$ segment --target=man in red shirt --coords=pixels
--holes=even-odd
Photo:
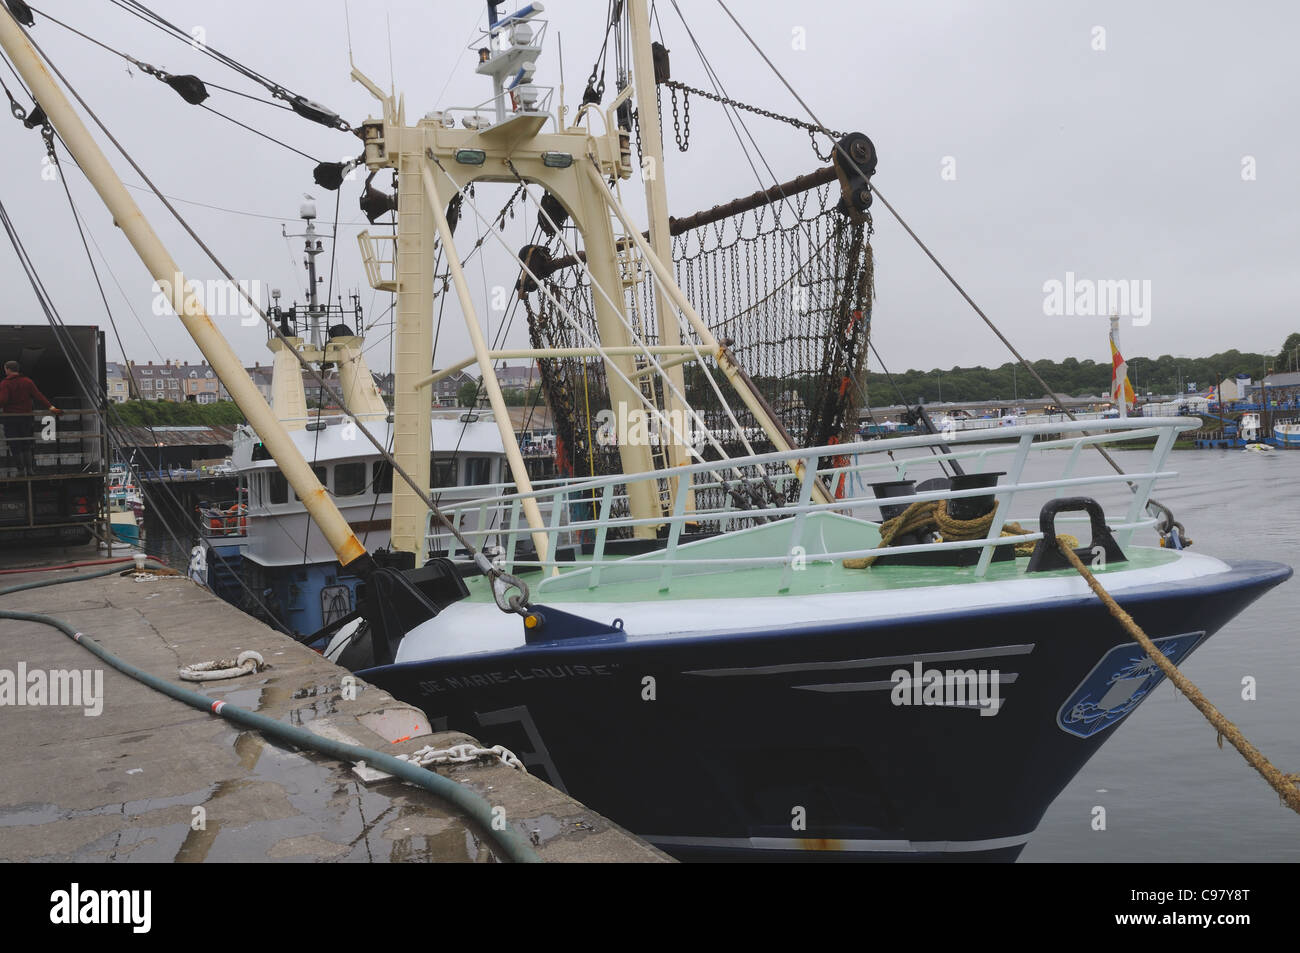
[[[4,364],[5,376],[0,382],[0,413],[5,415],[0,421],[3,425],[9,454],[16,462],[20,475],[34,475],[33,448],[34,421],[32,415],[35,401],[56,415],[62,414],[40,391],[32,380],[21,373],[17,361],[9,361]]]

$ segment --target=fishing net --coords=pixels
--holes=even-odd
[[[702,214],[673,223],[673,263],[676,280],[714,335],[729,349],[798,448],[832,444],[852,438],[865,396],[862,373],[868,345],[873,289],[870,217],[856,224],[838,210],[839,190],[833,179],[772,204],[762,204],[719,218]],[[558,357],[539,361],[542,387],[557,430],[557,458],[561,472],[579,477],[620,473],[617,439],[610,439],[611,407],[607,369],[599,357]],[[545,288],[523,276],[519,289],[526,307],[532,345],[540,349],[581,347],[599,339],[589,280],[584,267],[552,267],[566,260],[567,250],[554,238],[551,245],[526,248],[524,257]],[[691,435],[705,460],[776,449],[706,350],[708,368],[693,360],[682,366],[686,402],[695,410],[712,440]],[[637,335],[648,344],[659,344],[654,283],[629,272],[649,268],[628,255],[624,265],[627,315]],[[785,495],[769,477],[751,470],[750,488],[732,487],[724,491],[754,507],[778,503]],[[635,377],[646,400],[664,408],[665,387],[660,374]],[[570,248],[578,241],[574,229],[564,230]]]

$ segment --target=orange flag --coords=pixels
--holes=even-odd
[[[1119,352],[1113,339],[1111,339],[1112,363],[1113,370],[1111,396],[1114,401],[1118,402],[1122,399],[1126,403],[1132,405],[1135,400],[1135,395],[1127,374],[1127,364]]]

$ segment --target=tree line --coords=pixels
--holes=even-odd
[[[892,373],[870,372],[864,375],[869,404],[876,406],[899,403],[1033,399],[1046,395],[1021,364],[1010,361],[996,368],[955,366],[947,369],[910,370]],[[1198,359],[1162,355],[1156,358],[1134,357],[1128,359],[1129,378],[1137,395],[1185,393],[1191,384],[1202,394],[1223,379],[1246,373],[1256,381],[1267,373],[1300,370],[1300,331],[1288,335],[1279,352],[1268,354],[1230,350]],[[114,406],[123,424],[135,426],[233,426],[246,421],[232,400],[206,403],[131,400]],[[1061,396],[1109,395],[1112,366],[1089,359],[1067,358],[1061,362],[1042,360],[1030,363],[1039,376]],[[792,382],[756,376],[756,382],[769,400],[779,400],[783,389],[796,391],[807,404],[812,398],[812,380]],[[692,364],[684,368],[688,399],[705,406],[717,400],[710,387]],[[506,404],[514,406],[544,403],[539,384],[527,390],[510,388],[503,391]],[[461,386],[458,395],[460,406],[472,406],[478,396],[478,383],[471,381]],[[718,379],[727,398],[736,397],[728,382]]]
[[[866,374],[866,387],[871,405],[918,402],[1035,399],[1045,396],[1041,387],[1020,364],[1009,362],[996,368],[955,366],[947,369],[909,370],[888,375],[875,371]],[[1187,358],[1164,355],[1157,357],[1128,357],[1129,380],[1138,396],[1185,393],[1191,388],[1203,394],[1224,379],[1245,374],[1256,380],[1269,373],[1300,369],[1300,332],[1288,336],[1281,352],[1274,354],[1244,352],[1234,349],[1200,358]],[[1030,362],[1034,370],[1058,395],[1078,397],[1110,394],[1112,365],[1088,359],[1067,358],[1060,362],[1044,360]]]

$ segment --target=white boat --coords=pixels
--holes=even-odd
[[[197,514],[207,584],[230,601],[297,635],[308,635],[356,611],[358,576],[340,571],[336,555],[322,535],[314,530],[306,507],[289,486],[274,460],[265,455],[256,432],[245,424],[235,432],[232,461],[238,489],[235,499],[211,503]],[[391,546],[392,466],[357,436],[354,424],[337,414],[312,421],[313,430],[293,431],[293,438],[346,519],[371,550],[386,550]],[[462,413],[433,419],[431,433],[433,492],[442,502],[459,504],[501,494],[508,484],[501,439],[489,413]],[[456,540],[437,534],[429,538],[426,556],[458,555]],[[371,432],[391,446],[390,423],[370,423]],[[466,524],[478,528],[475,513],[466,515]],[[261,594],[261,607],[250,600],[249,591]]]
[[[1300,448],[1300,421],[1289,419],[1276,422],[1273,428],[1273,435],[1278,447],[1291,449]]]

